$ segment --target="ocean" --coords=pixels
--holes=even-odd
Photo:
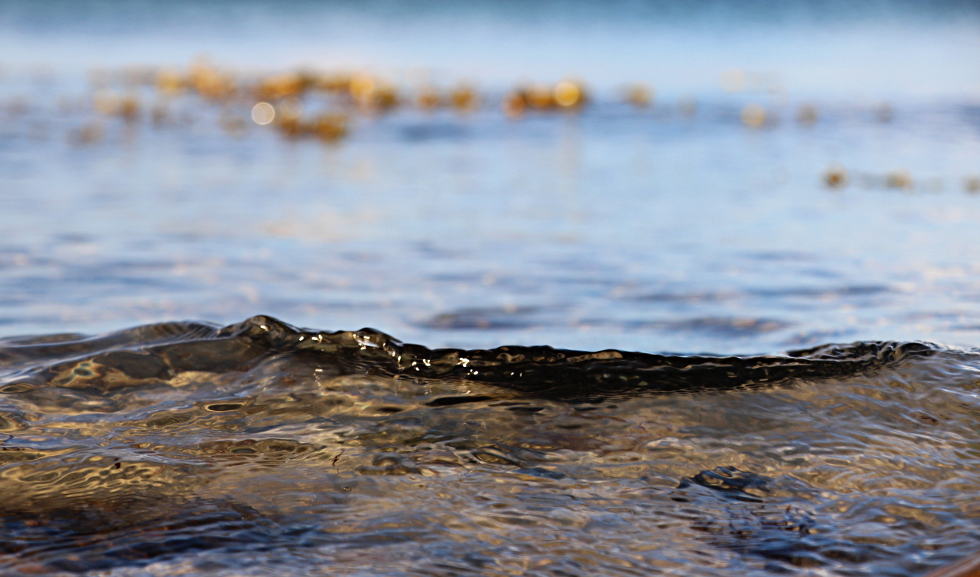
[[[923,575],[980,549],[980,227],[980,9],[973,2],[611,2],[277,2],[0,1],[0,492],[0,570],[11,574],[416,575]]]

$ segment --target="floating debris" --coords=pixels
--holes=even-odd
[[[155,84],[159,92],[168,96],[176,96],[182,93],[187,87],[187,82],[177,71],[170,69],[162,69],[157,72],[155,80]]]
[[[758,104],[754,103],[750,103],[743,108],[740,115],[741,120],[744,125],[751,128],[761,128],[767,123],[767,113],[765,108]]]
[[[575,110],[580,109],[586,104],[588,100],[586,91],[582,83],[570,80],[564,80],[553,86],[542,84],[533,84],[513,91],[505,95],[501,102],[501,107],[505,115],[511,118],[518,118],[529,108],[543,111],[563,109],[568,110]]]
[[[507,117],[515,119],[521,117],[524,113],[527,103],[524,92],[517,91],[505,95],[501,103],[501,107],[503,112]]]
[[[123,118],[129,121],[133,121],[138,117],[140,106],[138,98],[133,94],[127,94],[120,99],[119,102],[118,115]]]
[[[121,96],[110,90],[106,89],[102,89],[95,93],[93,97],[93,108],[99,113],[106,116],[118,116],[128,121],[135,120],[139,114],[140,105],[138,97],[134,94],[128,94]]]
[[[524,91],[525,101],[531,106],[538,109],[546,109],[555,107],[556,103],[554,97],[554,91],[544,84],[533,84]]]
[[[255,95],[259,98],[265,100],[273,100],[301,95],[309,85],[309,79],[295,72],[285,72],[268,77],[261,80],[255,90]]]
[[[115,115],[119,107],[119,96],[114,92],[107,89],[97,91],[93,96],[92,105],[96,112],[105,115]]]
[[[442,107],[444,103],[442,96],[438,90],[433,86],[425,86],[418,92],[416,99],[416,104],[420,109],[430,111]]]
[[[295,96],[289,96],[282,99],[278,106],[279,112],[283,119],[298,119],[302,116],[304,108],[302,100]]]
[[[331,142],[338,140],[347,134],[347,117],[341,114],[324,114],[306,122],[298,117],[283,117],[277,125],[281,133],[288,138],[295,139],[308,136],[316,137],[322,141]]]
[[[322,141],[331,142],[338,140],[346,135],[348,122],[347,117],[341,114],[325,114],[318,117],[313,121],[310,127],[310,132]]]
[[[845,188],[853,179],[864,189],[885,189],[930,194],[941,194],[947,189],[944,179],[938,176],[916,179],[907,169],[897,169],[884,174],[878,173],[856,172],[853,177],[849,173],[844,167],[838,164],[828,166],[821,179],[828,188]],[[972,194],[980,194],[980,177],[973,175],[963,179],[965,191]]]
[[[224,100],[234,95],[237,87],[233,76],[229,74],[220,72],[205,60],[197,60],[191,67],[189,77],[189,83],[203,97],[214,100]]]
[[[554,83],[529,82],[499,96],[485,94],[463,81],[450,88],[427,81],[410,91],[372,71],[324,71],[303,69],[247,74],[216,66],[205,58],[196,58],[185,70],[169,67],[132,66],[117,70],[97,69],[89,70],[90,95],[60,95],[57,107],[64,115],[93,109],[99,116],[118,118],[130,125],[127,138],[136,134],[132,129],[144,116],[154,127],[187,127],[208,116],[229,135],[238,138],[248,133],[249,117],[257,126],[272,125],[286,138],[312,137],[331,143],[349,134],[352,118],[363,117],[369,120],[402,108],[427,112],[450,109],[459,114],[471,114],[489,99],[498,98],[502,117],[516,120],[530,113],[582,112],[592,100],[584,82],[570,77]],[[731,69],[722,73],[722,85],[729,92],[774,92],[778,84],[776,76]],[[784,104],[777,100],[769,103],[750,102],[739,110],[739,122],[751,129],[771,128],[778,124],[777,110]],[[619,99],[639,112],[652,106],[657,95],[653,86],[639,81],[622,86]],[[875,188],[913,189],[915,184],[908,173],[898,171],[885,176],[858,176],[854,179]],[[796,121],[803,126],[813,126],[821,117],[816,104],[804,101],[796,107]],[[35,103],[20,96],[3,103],[10,117],[27,115]],[[691,118],[697,114],[699,103],[693,96],[681,96],[676,102],[676,115]],[[73,143],[93,142],[103,139],[99,131],[77,129],[68,137]],[[888,102],[871,107],[879,121],[889,121],[894,113]],[[824,180],[831,187],[844,186],[852,179],[841,178],[825,173]],[[964,184],[968,192],[980,192],[974,176]],[[941,187],[924,181],[919,187],[937,192]]]
[[[104,134],[104,130],[102,124],[98,122],[89,122],[77,129],[70,132],[68,136],[69,143],[76,145],[84,145],[93,144],[102,140]]]
[[[966,191],[972,194],[976,194],[980,193],[980,176],[974,176],[970,176],[965,179],[964,186]]]
[[[345,94],[349,93],[350,88],[353,76],[347,73],[324,73],[313,76],[313,85],[315,89],[328,93],[337,94]]]
[[[452,90],[450,97],[450,101],[454,109],[462,113],[466,113],[474,111],[479,107],[480,99],[475,89],[471,86],[467,84],[461,84]]]
[[[811,126],[816,123],[819,117],[818,111],[815,105],[807,103],[800,105],[797,111],[797,121],[802,125],[807,126]]]
[[[387,111],[392,109],[400,103],[398,92],[394,85],[365,74],[358,74],[351,78],[349,86],[349,93],[359,107],[365,111]]]
[[[891,172],[886,175],[885,179],[886,187],[894,189],[912,189],[914,186],[914,180],[911,174],[907,170],[899,169]]]
[[[849,180],[848,172],[843,166],[837,165],[833,165],[826,170],[823,178],[825,185],[831,188],[841,188],[847,185]]]
[[[624,101],[638,108],[647,108],[653,103],[655,95],[654,89],[648,85],[640,83],[635,83],[627,86],[624,90]]]

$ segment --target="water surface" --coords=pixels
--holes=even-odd
[[[583,4],[473,4],[467,8],[389,3],[16,2],[0,0],[0,443],[4,572],[123,574],[193,574],[678,574],[919,575],[978,549],[977,355],[980,332],[980,16],[972,3],[841,5],[700,2],[685,10],[663,3],[621,3],[602,10]],[[359,109],[345,96],[312,89],[299,95],[306,115],[346,114],[348,133],[335,141],[283,137],[282,125],[253,123],[254,85],[270,74],[297,70],[363,74],[395,86],[404,104],[389,111]],[[508,116],[500,103],[514,87],[578,78],[590,98],[586,106]],[[218,99],[155,87],[160,69],[182,75],[205,62],[238,83],[234,94]],[[464,80],[476,90],[480,105],[464,113],[413,105],[423,89],[449,90]],[[638,81],[652,92],[648,107],[623,103],[623,87]]]
[[[435,350],[403,344],[377,331],[337,332],[299,331],[266,316],[224,328],[191,323],[156,324],[94,338],[69,335],[5,340],[1,346],[4,443],[1,447],[5,569],[20,572],[89,572],[118,575],[151,573],[284,574],[492,575],[523,574],[787,574],[904,575],[922,572],[976,548],[980,467],[976,439],[980,360],[976,353],[913,343],[863,343],[760,357],[673,357],[613,351],[590,353],[541,347],[508,347],[491,350]]]

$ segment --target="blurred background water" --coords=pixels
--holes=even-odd
[[[260,311],[310,326],[348,328],[368,325],[426,343],[489,346],[503,342],[681,351],[752,352],[826,340],[897,338],[973,344],[980,326],[976,299],[980,72],[980,13],[972,3],[651,3],[430,3],[366,2],[6,2],[0,11],[3,112],[0,179],[3,271],[0,319],[7,334],[61,330],[102,331],[142,322],[191,317],[229,323]],[[485,95],[470,116],[405,106],[388,114],[353,118],[349,137],[334,145],[286,140],[248,120],[249,102],[233,106],[188,96],[171,103],[171,121],[153,123],[153,105],[168,102],[151,87],[127,87],[119,71],[152,76],[153,66],[182,70],[202,54],[220,68],[248,79],[288,70],[364,71],[395,84],[407,101],[422,87],[469,82]],[[531,114],[512,122],[500,111],[500,97],[521,83],[554,83],[568,76],[587,83],[592,102],[579,114]],[[139,97],[135,118],[100,117],[92,102],[100,89]],[[621,103],[624,85],[645,85],[653,105],[637,109]],[[740,117],[751,104],[768,114],[760,128],[747,128]],[[845,170],[846,186],[828,189],[823,180],[836,166]]]
[[[0,1],[0,334],[103,333],[152,322],[195,318],[226,325],[260,313],[328,331],[372,326],[400,339],[436,347],[487,348],[507,344],[685,353],[769,353],[830,342],[915,339],[974,348],[980,341],[980,9],[975,2],[487,2],[55,1]],[[562,81],[582,93],[573,106],[557,105],[554,91]],[[261,125],[260,101],[269,101],[276,120]],[[283,88],[302,71],[303,90]],[[471,98],[454,109],[451,91]],[[548,104],[533,104],[542,89]]]

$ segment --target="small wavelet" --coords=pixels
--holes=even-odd
[[[980,409],[976,377],[980,358],[975,352],[913,342],[864,342],[753,356],[666,355],[612,350],[589,352],[538,346],[504,346],[488,350],[428,349],[370,329],[329,332],[299,329],[267,316],[235,324],[161,323],[99,336],[67,335],[7,338],[0,343],[0,517],[5,534],[0,565],[3,572],[133,574],[145,570],[250,574],[255,567],[279,559],[285,574],[301,575],[322,564],[355,572],[365,565],[357,550],[381,551],[394,573],[500,573],[523,563],[534,574],[647,574],[675,566],[708,576],[745,572],[804,574],[809,569],[868,575],[925,572],[974,548],[980,459],[974,447]]]

